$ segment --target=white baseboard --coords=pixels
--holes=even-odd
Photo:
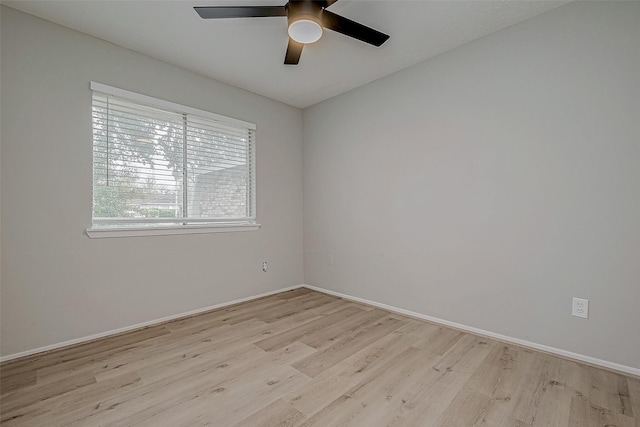
[[[566,358],[640,377],[640,368],[636,368],[540,344],[500,334],[458,323],[399,308],[385,304],[329,290],[303,284],[280,289],[256,295],[177,314],[121,328],[66,341],[17,353],[0,357],[0,362],[3,362],[94,340],[131,331],[206,312],[296,289],[303,287],[330,295],[380,308],[388,311],[420,319],[439,324],[474,334],[483,336],[524,347],[556,355]]]
[[[496,339],[497,340],[536,350],[600,367],[640,377],[640,368],[636,368],[568,351],[532,342],[457,323],[415,312],[341,293],[309,285],[301,285],[306,288],[348,300],[365,304],[396,313],[432,322],[474,334]]]
[[[161,318],[117,329],[107,331],[54,344],[0,357],[0,363],[11,360],[49,351],[106,337],[132,331],[178,319],[195,315],[221,308],[237,304],[300,288],[303,285],[298,285],[289,287],[227,302],[206,307]]]

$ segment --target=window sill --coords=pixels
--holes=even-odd
[[[173,235],[200,234],[227,232],[235,232],[254,231],[260,228],[261,224],[207,224],[205,225],[192,225],[169,227],[120,228],[90,228],[86,229],[87,236],[92,239],[101,238],[135,237]]]

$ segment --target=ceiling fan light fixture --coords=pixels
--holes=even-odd
[[[299,43],[308,44],[313,43],[320,39],[322,35],[322,28],[320,24],[314,20],[305,18],[292,21],[288,28],[288,33],[291,38]]]

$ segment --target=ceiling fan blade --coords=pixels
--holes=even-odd
[[[287,16],[287,14],[285,6],[239,6],[235,7],[194,7],[195,11],[204,19],[231,18],[264,17],[281,16]]]
[[[322,17],[321,22],[323,27],[330,29],[378,47],[382,45],[390,36],[356,22],[335,14],[325,9],[322,11]]]
[[[290,38],[289,40],[285,57],[284,64],[293,65],[298,65],[299,61],[304,45],[304,44],[298,42]]]

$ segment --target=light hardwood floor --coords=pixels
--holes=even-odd
[[[2,364],[1,369],[1,423],[8,426],[322,426],[511,426],[640,427],[640,380],[630,377],[458,331],[304,289],[299,289],[130,333]]]

